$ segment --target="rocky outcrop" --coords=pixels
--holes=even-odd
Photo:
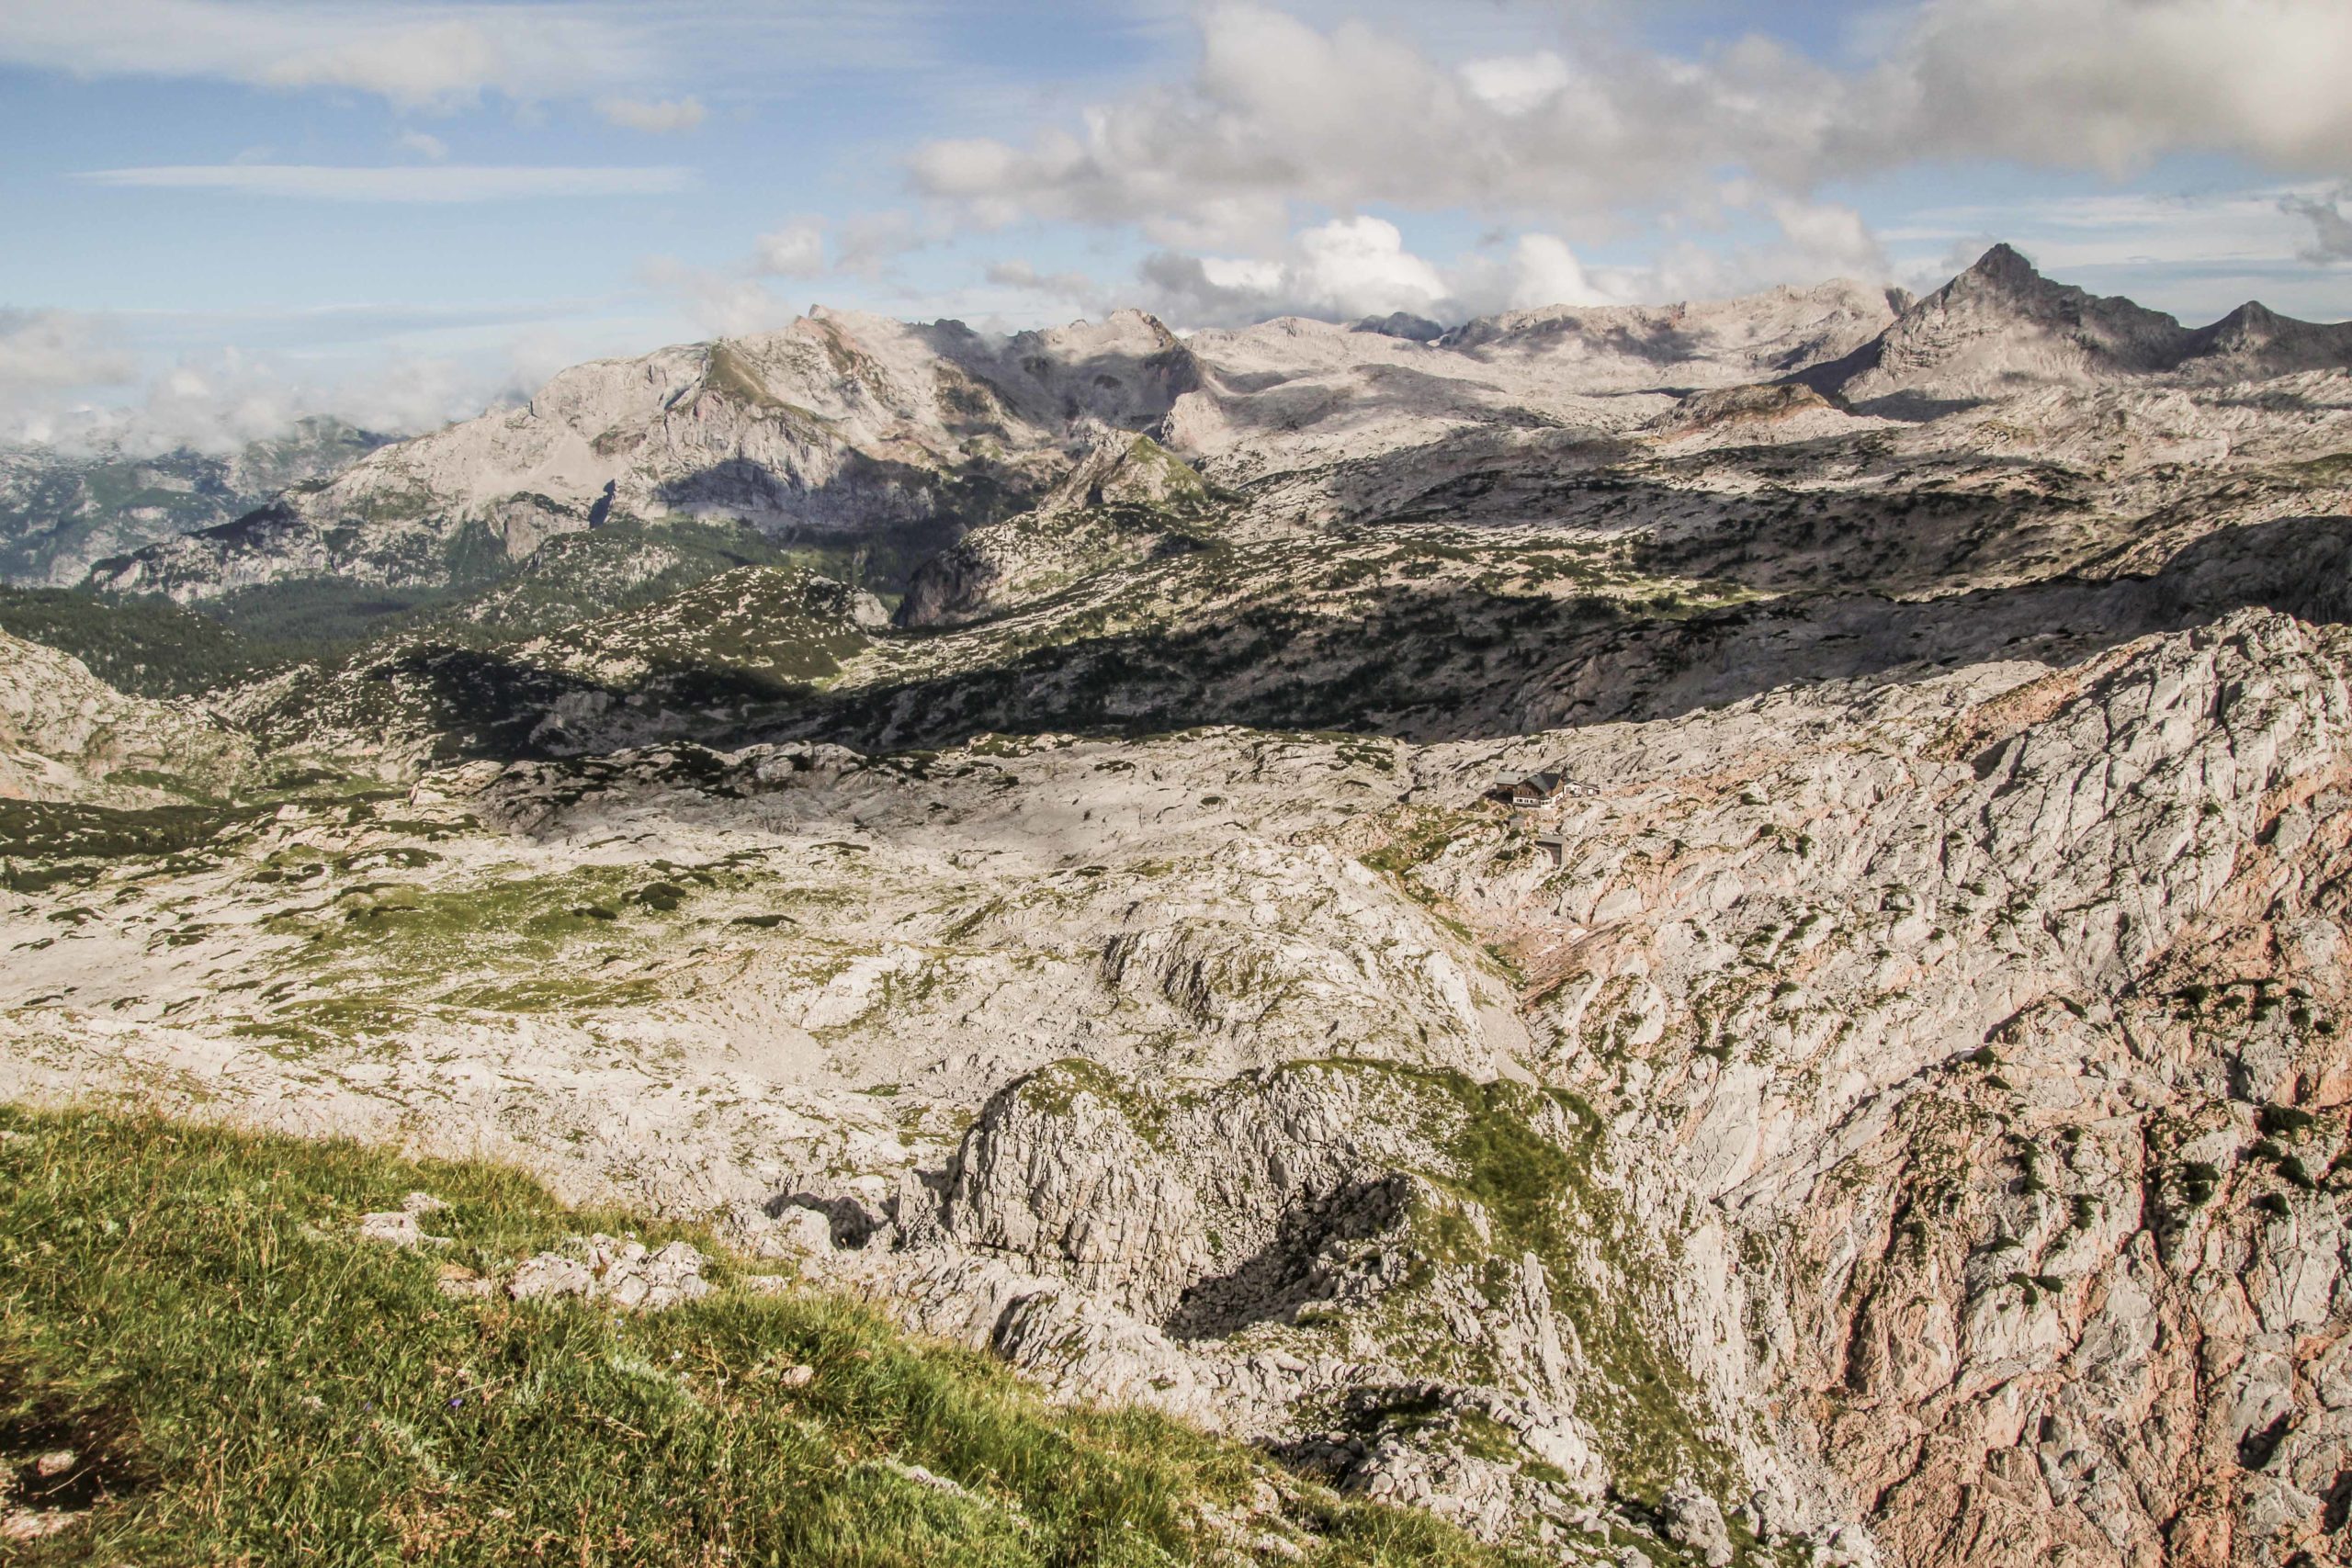
[[[506,1284],[507,1294],[515,1301],[545,1301],[573,1297],[602,1303],[621,1311],[659,1312],[702,1298],[712,1289],[701,1273],[707,1260],[692,1245],[673,1241],[657,1248],[600,1234],[570,1241],[562,1250],[540,1253],[520,1263]]]
[[[897,619],[910,626],[953,626],[1040,600],[1114,569],[1202,548],[1213,507],[1207,491],[1195,472],[1148,436],[1114,431],[1102,434],[1036,509],[974,530],[922,566],[913,577]]]
[[[79,660],[57,649],[0,633],[0,799],[87,803],[124,806],[156,804],[191,793],[222,794],[254,776],[257,767],[254,744],[192,702],[157,702],[124,694],[100,681]]]

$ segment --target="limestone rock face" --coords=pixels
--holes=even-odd
[[[1125,310],[1101,323],[993,339],[950,321],[919,325],[821,310],[778,333],[662,350],[634,360],[593,362],[560,372],[526,403],[375,452],[325,483],[289,491],[263,513],[102,564],[89,581],[96,587],[201,601],[235,587],[313,574],[402,586],[450,581],[459,548],[521,560],[548,536],[594,528],[611,516],[743,519],[766,528],[858,534],[961,513],[967,479],[1017,491],[1043,490],[1069,465],[1061,449],[1081,424],[1138,429],[1153,424],[1197,378],[1184,349],[1157,321]]]
[[[1203,547],[1187,527],[1200,525],[1211,504],[1199,475],[1147,435],[1106,431],[1034,511],[976,529],[918,569],[898,617],[910,627],[952,625],[1045,597],[1108,570]]]
[[[672,1242],[653,1250],[639,1243],[600,1235],[573,1240],[563,1250],[538,1254],[519,1265],[507,1283],[507,1293],[516,1301],[548,1300],[573,1297],[605,1302],[620,1311],[663,1311],[707,1295],[712,1288],[700,1273],[707,1259],[695,1248],[684,1242]]]
[[[125,694],[99,680],[76,658],[0,632],[0,800],[74,801],[123,806],[155,804],[172,797],[160,784],[183,781],[223,791],[251,778],[257,769],[254,743],[192,702],[161,702]]]
[[[2038,382],[2078,382],[2177,372],[2200,380],[2254,380],[2352,363],[2352,333],[2345,326],[2290,321],[2253,302],[2207,328],[2191,331],[2168,315],[2043,278],[2015,249],[2001,243],[1938,291],[1912,305],[1858,359],[1863,366],[1838,389],[1857,402],[1904,393],[1932,400],[1987,398]]]

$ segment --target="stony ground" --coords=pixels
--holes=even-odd
[[[1036,495],[916,572],[898,610],[801,567],[746,563],[647,604],[605,595],[574,619],[481,609],[214,696],[213,711],[40,707],[70,669],[12,688],[20,784],[0,921],[0,1092],[31,1100],[120,1094],[236,1122],[521,1161],[579,1200],[628,1198],[874,1298],[916,1328],[991,1348],[1065,1396],[1142,1402],[1249,1439],[1346,1493],[1406,1501],[1566,1561],[1653,1561],[2245,1565],[2339,1559],[2352,1500],[2346,895],[2352,866],[2352,635],[2345,632],[2346,375],[2304,363],[2248,381],[2251,347],[2027,286],[1996,256],[1978,280],[1894,319],[1850,291],[1782,296],[1718,320],[1695,395],[1566,347],[1594,324],[1542,312],[1441,350],[1493,376],[1403,377],[1424,345],[1300,322],[1187,344],[1200,385],[1120,383],[1173,409],[1158,429],[1032,447]],[[876,385],[978,352],[831,318],[739,364],[710,350],[653,365],[757,405],[779,441],[879,416]],[[1925,416],[1917,402],[2024,362],[1984,338],[1988,289],[2031,294],[2023,321],[2092,333],[2055,379]],[[1878,343],[1871,406],[1809,380],[1756,387],[1753,355],[1845,355]],[[875,379],[820,408],[777,390],[864,331]],[[1136,321],[1039,350],[1184,368]],[[542,427],[556,400],[468,440],[589,464]],[[339,492],[449,468],[447,441],[382,457]],[[1531,811],[1488,792],[1541,769],[1571,782]]]

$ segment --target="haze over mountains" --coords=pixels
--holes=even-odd
[[[782,330],[569,368],[525,404],[307,469],[242,517],[152,539],[121,522],[75,592],[0,594],[0,784],[11,842],[0,916],[0,1093],[132,1093],[200,1114],[520,1160],[574,1193],[722,1220],[740,1245],[1011,1361],[1067,1397],[1145,1402],[1258,1444],[1305,1478],[1434,1512],[1552,1562],[2253,1565],[2342,1560],[2352,1490],[2352,331],[2244,308],[2204,328],[2047,279],[2005,245],[1918,299],[1844,281],[1694,305],[1521,310],[1447,328],[1402,315],[1178,333],[1139,311],[1014,336],[819,310]],[[1240,1523],[1238,1551],[1330,1548],[1278,1500]],[[1495,786],[1556,774],[1531,809]]]

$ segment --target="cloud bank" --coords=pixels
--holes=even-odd
[[[1706,214],[1727,169],[1770,192],[1805,200],[1825,182],[1934,159],[1994,157],[2115,175],[2177,152],[2223,152],[2282,172],[2340,172],[2352,144],[2352,97],[2341,85],[2352,51],[2352,8],[2335,0],[1934,0],[1899,14],[1862,63],[1832,68],[1755,33],[1697,59],[1667,55],[1594,31],[1560,49],[1450,64],[1413,41],[1350,21],[1324,29],[1261,5],[1221,4],[1202,17],[1200,62],[1189,79],[1096,106],[1020,143],[991,138],[936,139],[916,148],[908,164],[915,190],[984,227],[1028,220],[1137,225],[1159,243],[1193,248],[1261,243],[1283,232],[1298,208],[1452,209],[1586,224],[1635,208],[1674,207]]]

